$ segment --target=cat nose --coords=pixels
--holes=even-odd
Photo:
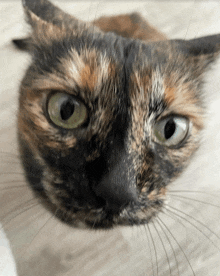
[[[123,209],[131,203],[137,202],[138,200],[135,182],[135,175],[131,162],[129,162],[128,158],[124,156],[119,162],[116,162],[114,166],[103,176],[101,180],[95,188],[94,186],[94,191],[97,196],[105,200],[105,208],[107,212],[119,213]]]

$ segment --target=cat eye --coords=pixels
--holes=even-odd
[[[178,145],[185,140],[189,131],[189,120],[186,118],[178,116],[170,116],[157,122],[154,127],[154,134],[158,143],[162,144],[169,147],[172,146],[176,146]]]
[[[83,103],[71,95],[64,93],[57,93],[52,95],[49,99],[47,107],[49,116],[53,123],[60,127],[62,127],[66,129],[72,129],[76,128],[80,126],[86,121],[87,117],[87,109]]]

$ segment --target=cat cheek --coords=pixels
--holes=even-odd
[[[162,201],[166,200],[167,189],[164,187],[158,190],[154,190],[147,195],[147,199],[152,202],[159,201],[157,200],[162,200]],[[144,187],[142,190],[143,194],[145,191]]]

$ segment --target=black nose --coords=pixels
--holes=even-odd
[[[114,163],[110,165],[110,166],[103,176],[99,183],[93,187],[93,190],[97,196],[101,198],[105,201],[105,205],[106,211],[112,212],[114,213],[118,213],[124,208],[132,202],[137,202],[137,195],[135,181],[135,175],[132,162],[126,154],[122,154],[124,155],[117,159],[116,158]]]

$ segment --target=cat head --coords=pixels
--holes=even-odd
[[[198,146],[204,124],[205,107],[203,89],[203,75],[219,54],[220,35],[186,41],[182,40],[170,40],[146,43],[142,41],[122,37],[110,32],[106,33],[94,25],[82,22],[67,14],[46,0],[25,0],[23,4],[27,19],[32,28],[30,40],[30,51],[33,59],[21,84],[18,117],[18,133],[21,156],[28,183],[42,201],[57,217],[70,224],[76,225],[82,222],[91,227],[110,227],[121,224],[136,224],[147,223],[163,208],[168,184],[175,180],[187,165]]]

